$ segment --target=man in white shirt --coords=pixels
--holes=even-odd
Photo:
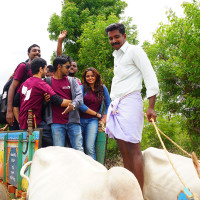
[[[148,121],[151,121],[151,117],[155,122],[157,116],[154,110],[154,108],[156,97],[159,91],[158,82],[155,73],[147,56],[141,47],[130,45],[126,40],[126,35],[124,25],[120,23],[115,23],[108,26],[105,30],[108,35],[110,43],[116,51],[113,52],[114,60],[114,76],[112,82],[110,97],[111,97],[112,101],[109,108],[107,118],[106,132],[108,136],[117,140],[118,146],[123,158],[124,167],[131,171],[136,177],[140,185],[141,189],[143,189],[143,183],[144,179],[143,174],[143,160],[140,145],[142,137],[143,122],[144,118],[143,113],[143,104],[141,95],[142,81],[144,79],[145,84],[147,91],[147,97],[149,100],[149,106],[147,112],[147,117]]]

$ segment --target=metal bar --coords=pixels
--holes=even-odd
[[[23,134],[22,132],[19,136],[18,149],[18,173],[17,177],[18,181],[17,182],[17,186],[18,190],[19,190],[23,189],[21,188],[22,184],[22,177],[20,175],[20,171],[22,167],[22,146],[23,142],[22,144],[23,140]]]
[[[35,133],[33,132],[29,137],[29,159],[27,160],[32,161],[33,155],[35,151],[35,144],[32,142],[35,141]],[[28,177],[30,174],[30,167],[28,170]]]
[[[7,168],[7,145],[8,135],[7,133],[4,137],[4,154],[3,169],[3,182],[6,182]]]
[[[6,142],[11,142],[15,143],[19,141],[17,140],[6,140]],[[22,142],[27,142],[27,140],[23,140]],[[32,141],[32,143],[35,143],[35,141]]]
[[[33,156],[32,142],[33,137],[31,134],[29,137],[29,161],[31,161]]]

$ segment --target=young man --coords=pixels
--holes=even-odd
[[[30,77],[32,77],[32,73],[30,68],[27,74],[26,69],[26,65],[23,63],[21,63],[17,68],[14,74],[14,77],[11,85],[10,86],[8,93],[7,112],[6,118],[8,123],[10,126],[10,130],[18,130],[19,128],[18,124],[14,118],[13,111],[13,99],[15,94],[17,90],[25,80],[26,80]],[[34,58],[38,58],[41,56],[40,52],[40,47],[36,44],[32,44],[28,49],[28,58],[29,56],[28,64],[30,67],[30,64]]]
[[[156,120],[156,115],[154,108],[156,96],[159,91],[157,79],[155,73],[147,56],[141,47],[130,45],[126,40],[126,35],[124,25],[120,23],[116,23],[108,26],[105,30],[108,35],[109,40],[115,51],[113,52],[114,60],[114,76],[112,82],[110,97],[111,97],[112,101],[110,105],[107,118],[106,133],[111,137],[117,139],[118,147],[123,157],[124,167],[131,171],[136,177],[142,189],[143,189],[143,160],[140,145],[142,134],[144,116],[143,115],[143,104],[140,92],[142,88],[142,80],[143,78],[147,89],[147,97],[149,100],[149,106],[147,111],[147,115],[149,122],[152,119]]]
[[[15,116],[18,121],[20,125],[20,129],[27,129],[28,127],[27,123],[28,115],[28,110],[32,108],[33,115],[35,115],[36,122],[36,126],[39,128],[44,128],[43,131],[43,139],[42,143],[44,143],[45,142],[48,137],[48,129],[46,129],[46,125],[42,119],[42,105],[45,92],[46,93],[50,94],[50,98],[51,102],[59,106],[66,107],[70,106],[69,105],[72,101],[68,99],[64,99],[59,97],[47,83],[41,79],[45,77],[47,65],[45,60],[41,58],[35,58],[31,63],[31,69],[33,76],[26,80],[20,87],[14,99],[14,110]],[[19,105],[20,107],[20,112],[19,109]],[[44,148],[44,144],[42,145]]]
[[[76,77],[75,76],[78,71],[78,67],[76,62],[74,61],[72,61],[71,64],[70,68],[68,70],[68,76],[73,77],[77,78],[76,79],[79,84],[80,86],[81,84],[81,83],[80,79]],[[64,39],[66,38],[67,32],[66,30],[62,30],[64,31],[60,32],[60,34],[58,38],[57,51],[57,56],[62,54],[62,44]]]
[[[53,65],[49,65],[47,66],[47,70],[46,77],[48,77],[53,76],[55,72],[54,73],[54,69]]]
[[[55,73],[53,77],[50,77],[50,84],[52,88],[58,96],[72,100],[71,107],[72,105],[73,109],[66,109],[70,113],[66,115],[62,115],[65,109],[58,106],[54,104],[50,104],[51,108],[47,107],[46,110],[46,118],[47,124],[51,124],[51,127],[53,139],[53,146],[65,146],[65,138],[66,134],[68,135],[72,148],[83,151],[83,143],[80,124],[80,118],[79,113],[77,108],[83,103],[82,96],[82,91],[75,78],[71,77],[67,77],[68,72],[71,62],[70,58],[63,55],[61,55],[54,58],[53,65],[55,69]],[[48,79],[45,80],[49,83]]]

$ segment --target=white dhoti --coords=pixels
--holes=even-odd
[[[106,132],[110,138],[120,139],[124,141],[133,143],[137,143],[141,142],[144,119],[143,112],[143,103],[142,99],[141,94],[140,92],[134,92],[120,99],[117,99],[111,102],[111,103],[108,110],[107,117],[106,128]]]

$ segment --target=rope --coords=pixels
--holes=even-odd
[[[186,151],[183,149],[170,138],[166,135],[157,127],[158,131],[172,143],[183,152],[189,157],[191,157],[195,168],[197,172],[199,179],[200,177],[200,162],[199,162],[197,157],[195,153],[196,152],[192,152],[192,154],[190,154]]]
[[[164,143],[160,135],[160,133],[165,137],[177,147],[187,155],[192,158],[194,157],[194,153],[192,153],[192,155],[188,153],[188,152],[184,150],[177,144],[171,139],[160,130],[156,125],[153,119],[150,120],[152,120],[151,124],[152,123],[156,131],[158,137],[165,152],[167,156],[169,161],[173,168],[180,181],[186,189],[187,188],[188,188],[181,177],[180,176],[171,159],[169,155],[169,153],[166,148]],[[145,114],[144,112],[144,116],[147,118],[146,112]],[[197,162],[199,162],[198,159]],[[194,163],[194,158],[193,161]],[[197,172],[198,174],[198,171]],[[195,198],[196,200],[196,197]]]
[[[153,119],[150,120],[152,120],[151,124],[152,123],[156,131],[158,137],[160,141],[167,156],[169,161],[171,164],[173,168],[179,179],[183,185],[184,187],[188,188],[180,176],[173,163],[166,148],[164,143],[163,142],[158,130],[157,125],[156,127],[155,123]],[[144,113],[145,117],[147,117],[146,114],[145,115]]]
[[[172,143],[178,148],[186,154],[187,156],[192,158],[192,155],[188,153],[188,152],[183,149],[170,138],[165,134],[157,127],[158,131]]]
[[[190,154],[186,151],[183,149],[170,138],[159,129],[155,124],[154,122],[154,124],[157,128],[158,131],[167,139],[172,143],[180,150],[185,153],[188,157],[192,158],[194,164],[198,174],[198,175],[200,179],[200,163],[197,158],[196,154],[193,152],[191,153],[193,154]],[[147,118],[146,112],[145,114],[144,112],[144,116]],[[153,120],[152,118],[151,120]]]
[[[105,127],[103,123],[104,122],[99,121],[98,124],[98,132],[105,132]]]

